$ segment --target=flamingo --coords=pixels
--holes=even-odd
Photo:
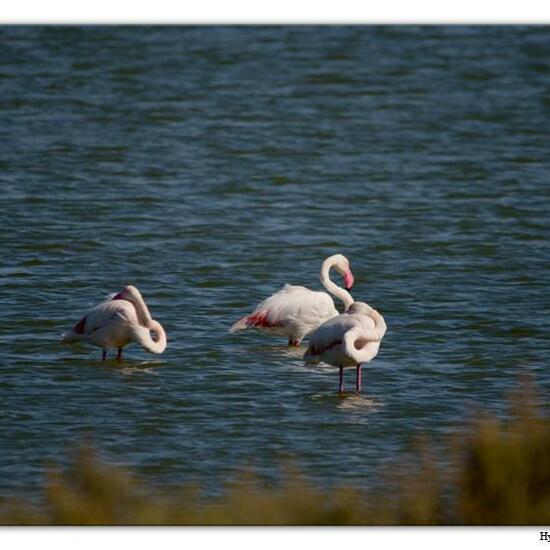
[[[386,332],[387,327],[383,317],[380,313],[364,302],[354,302],[349,308],[347,312],[331,319],[322,324],[310,337],[309,347],[304,355],[305,363],[311,365],[321,361],[339,367],[339,394],[343,393],[344,389],[343,371],[344,367],[356,367],[356,393],[361,392],[361,370],[362,364],[370,361],[377,355],[381,341]]]
[[[153,319],[137,287],[130,285],[124,288],[120,293],[109,295],[106,299],[87,312],[77,324],[63,335],[62,342],[69,343],[80,341],[84,341],[96,346],[102,348],[102,360],[105,361],[108,348],[117,348],[117,361],[122,358],[122,348],[133,340],[151,352],[159,354],[165,350],[167,341],[165,332],[160,323]],[[155,338],[151,337],[152,332]]]
[[[325,292],[311,290],[302,286],[295,286],[286,284],[283,288],[259,304],[251,314],[245,316],[231,326],[230,333],[251,328],[255,328],[287,337],[289,346],[299,346],[303,338],[318,327],[323,322],[334,317],[339,314],[330,295]],[[354,280],[349,261],[346,257],[340,254],[336,254],[325,259],[321,266],[320,277],[321,282],[326,289],[343,302],[346,311],[353,302],[353,299],[348,291],[352,288]],[[330,279],[329,272],[333,267],[343,276],[345,289],[338,286]]]

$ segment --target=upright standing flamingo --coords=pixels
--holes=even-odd
[[[259,304],[252,313],[240,319],[230,329],[230,333],[249,328],[258,329],[287,337],[289,345],[299,346],[303,338],[325,321],[338,315],[333,299],[325,292],[311,290],[302,286],[294,286],[286,284],[282,289]],[[348,291],[353,287],[354,279],[348,259],[340,253],[326,258],[321,267],[320,278],[323,285],[330,293],[337,297],[343,302],[346,311],[354,301]],[[329,272],[333,267],[343,275],[345,289],[338,286],[330,279]]]
[[[331,319],[322,324],[310,337],[309,346],[304,356],[305,364],[315,364],[319,362],[324,362],[339,367],[339,394],[344,391],[343,372],[344,367],[356,367],[356,393],[361,392],[361,364],[371,360],[377,355],[381,341],[386,332],[387,327],[383,317],[380,313],[364,302],[355,302],[350,307],[347,312]]]
[[[64,334],[62,341],[68,343],[79,341],[84,341],[103,349],[102,360],[106,360],[106,353],[109,348],[117,348],[117,359],[120,360],[122,355],[122,348],[132,341],[136,342],[149,351],[160,354],[165,350],[167,341],[165,332],[160,323],[153,319],[137,287],[130,285],[116,295],[112,295],[86,313],[84,317],[71,329]]]

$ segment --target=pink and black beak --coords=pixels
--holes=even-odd
[[[120,300],[124,299],[123,294],[124,291],[123,291],[121,292],[120,292],[114,296],[113,296],[112,300]]]
[[[354,284],[354,277],[350,269],[344,275],[344,285],[346,290],[351,290]]]

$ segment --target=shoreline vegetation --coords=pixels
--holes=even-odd
[[[251,473],[243,473],[216,497],[204,497],[198,487],[186,486],[154,491],[129,470],[105,464],[88,448],[79,450],[69,469],[47,468],[42,504],[36,504],[14,496],[0,501],[0,524],[7,525],[387,525],[541,525],[550,523],[550,418],[528,387],[523,386],[510,398],[507,418],[501,418],[480,414],[461,431],[437,446],[425,438],[415,439],[410,449],[403,451],[397,460],[382,470],[380,487],[367,491],[346,486],[319,489],[293,468],[286,468],[282,483],[272,486],[262,483]]]

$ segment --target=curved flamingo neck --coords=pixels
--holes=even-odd
[[[349,341],[346,337],[344,338],[346,354],[353,359],[357,365],[371,361],[378,353],[381,341],[372,341],[364,340],[359,334],[353,334],[353,331],[349,331],[345,336],[349,335]],[[360,349],[356,348],[360,345]]]
[[[136,329],[136,339],[140,345],[141,345],[150,352],[160,354],[166,349],[167,341],[166,334],[161,324],[155,320],[151,319],[150,325],[146,328],[141,326]],[[151,336],[151,331],[156,332],[158,339],[154,340]]]
[[[368,316],[373,320],[375,324],[374,328],[367,328],[363,326],[357,326],[350,330],[345,334],[343,339],[346,353],[355,360],[358,364],[370,361],[377,355],[380,343],[386,332],[387,328],[384,318],[378,311],[373,309],[368,306],[370,309]]]
[[[378,311],[373,308],[372,307],[368,315],[374,322],[375,326],[373,329],[369,329],[366,333],[366,337],[370,340],[374,340],[379,341],[383,338],[387,330],[387,326],[383,317]]]
[[[343,288],[335,284],[330,278],[330,269],[337,263],[330,258],[329,258],[323,262],[321,269],[320,278],[321,282],[328,292],[340,299],[344,305],[344,309],[346,312],[354,301],[354,300],[349,292]]]
[[[139,320],[145,327],[152,328],[152,323],[156,322],[153,320],[148,308],[140,293],[136,291],[132,297],[133,298],[132,303],[136,309],[136,312]]]

